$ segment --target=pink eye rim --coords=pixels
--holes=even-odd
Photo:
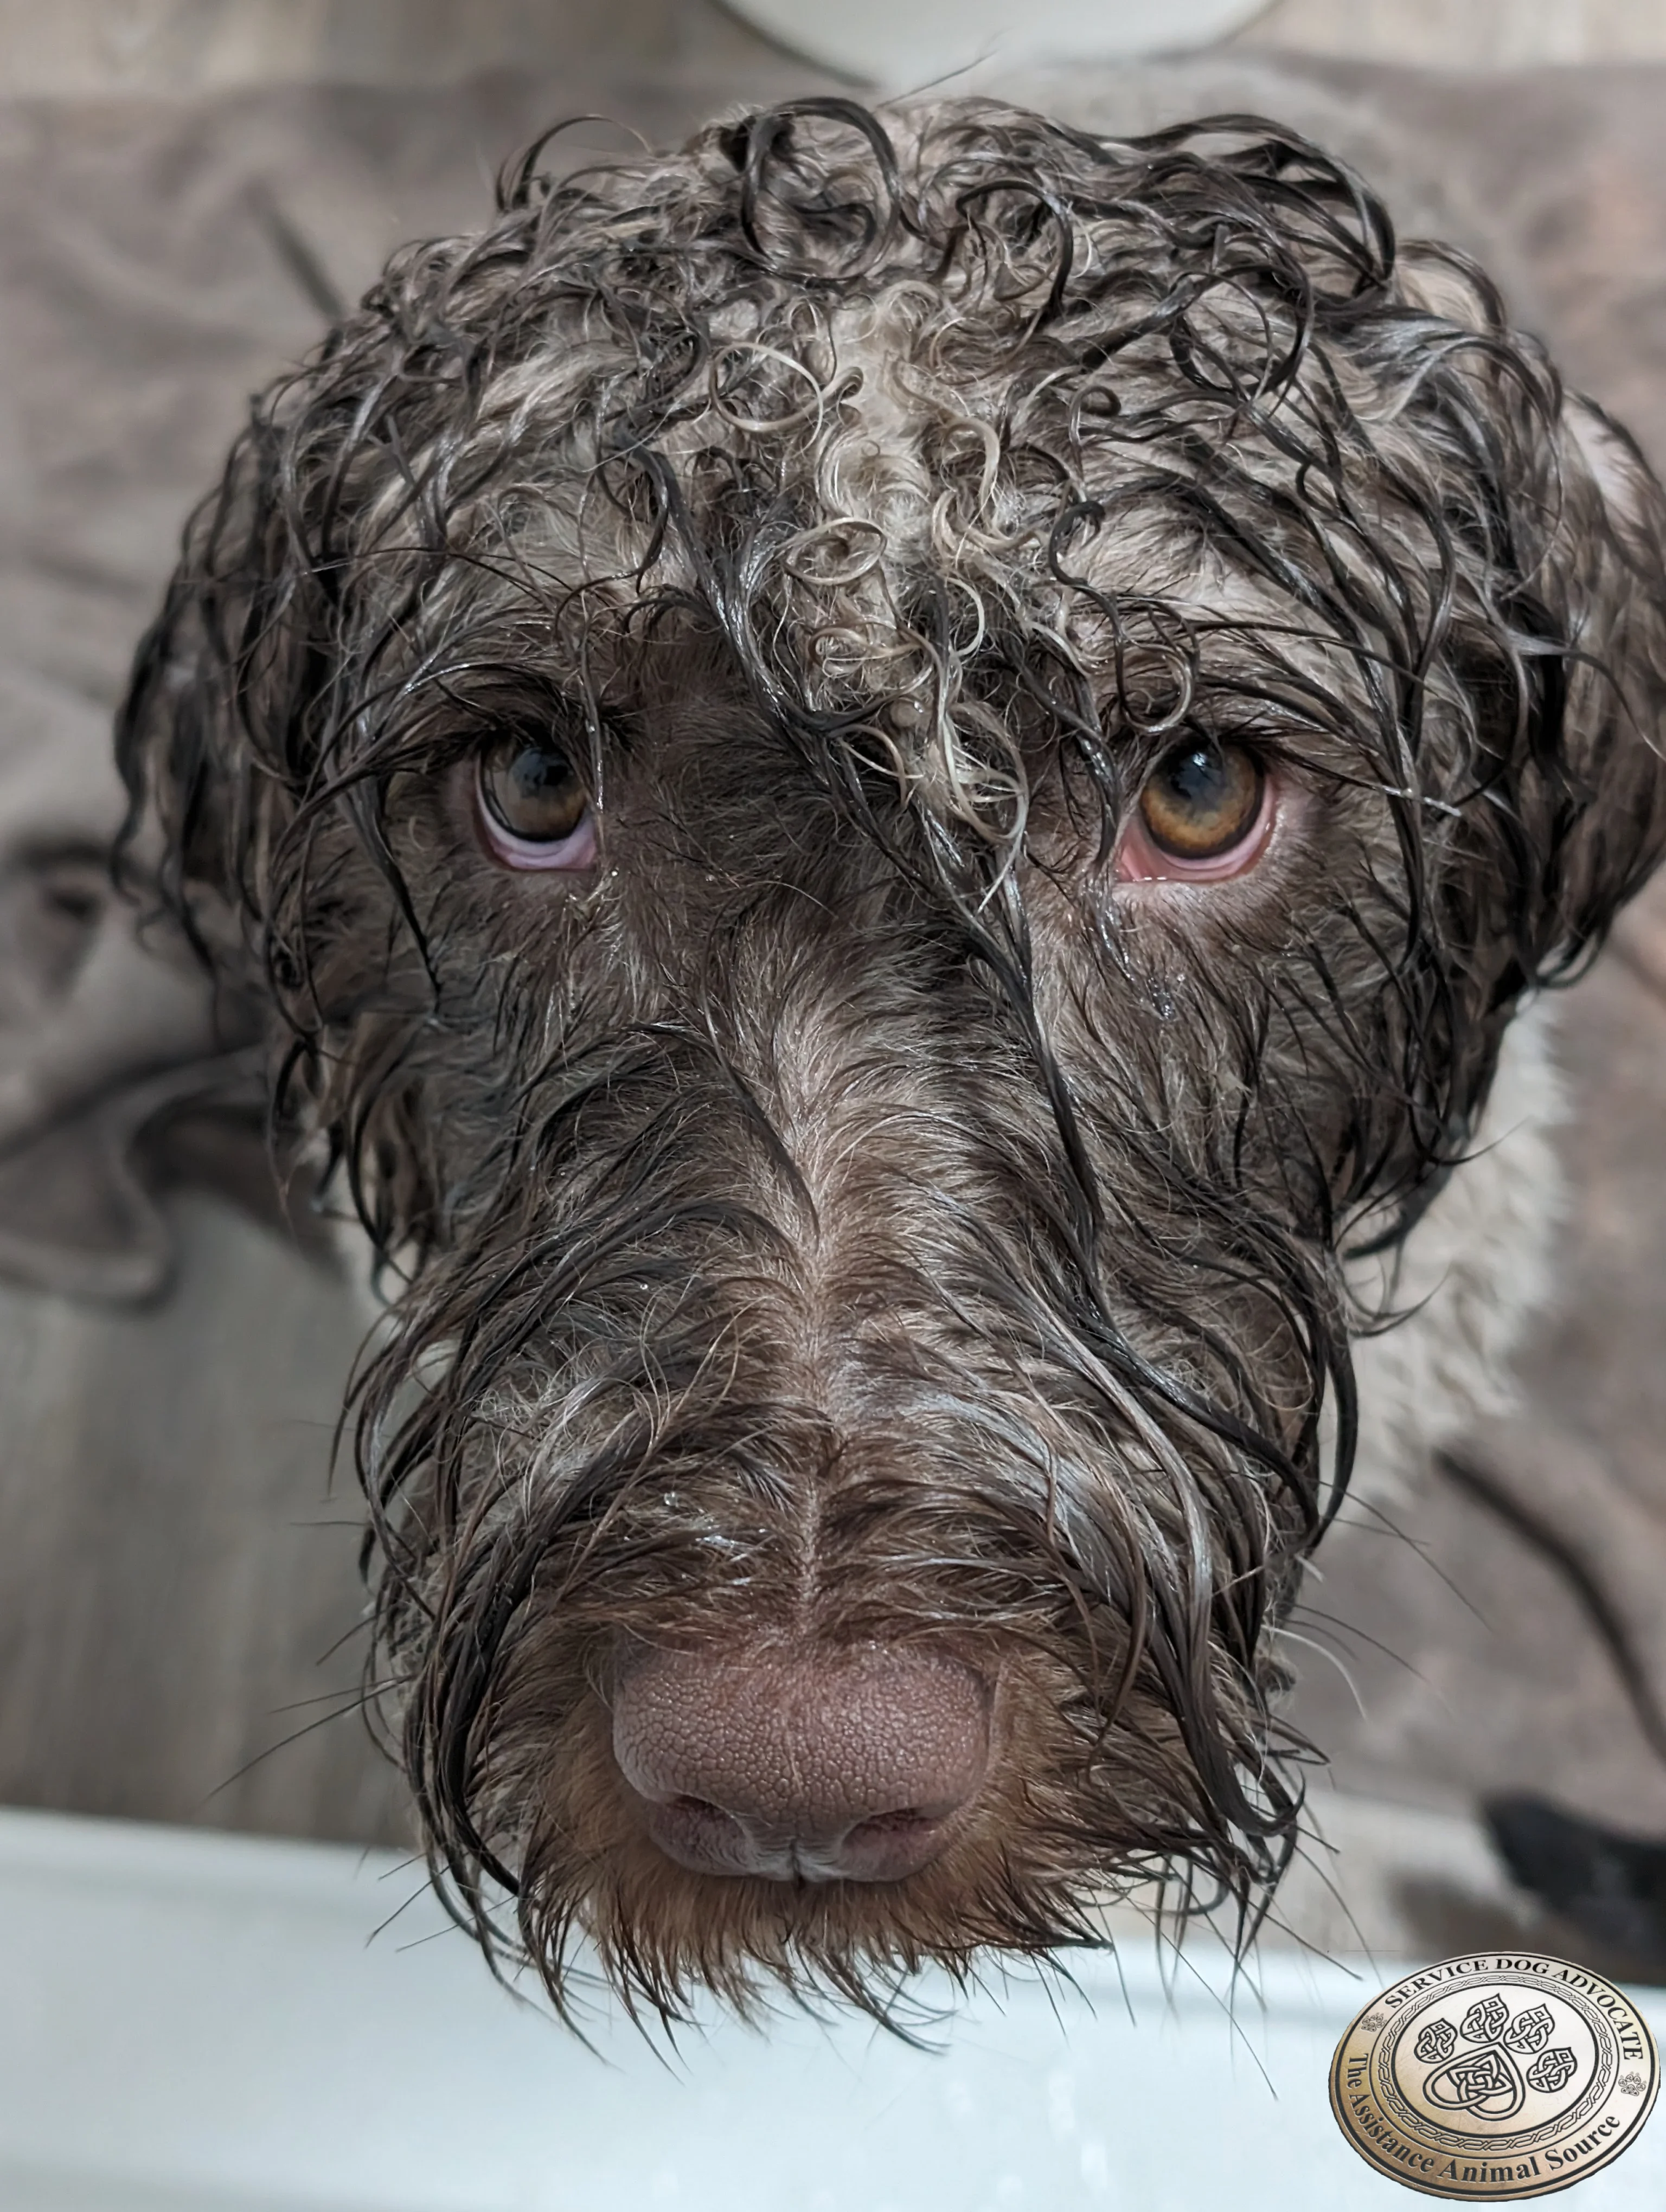
[[[507,868],[520,872],[587,872],[593,870],[598,860],[598,843],[593,816],[587,812],[577,830],[555,845],[520,839],[496,823],[481,809],[482,836],[490,854]]]
[[[518,872],[583,873],[593,870],[599,860],[599,839],[595,810],[587,798],[572,830],[556,838],[531,836],[519,832],[504,819],[491,794],[489,779],[495,749],[501,755],[501,748],[483,748],[475,755],[471,779],[473,817],[477,836],[490,858],[507,869]],[[550,747],[550,757],[562,757]],[[521,751],[547,749],[523,747]]]

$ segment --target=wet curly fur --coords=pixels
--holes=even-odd
[[[225,985],[268,1012],[285,1143],[326,1155],[380,1253],[391,1297],[353,1400],[371,1530],[378,1685],[448,1893],[498,1956],[528,1954],[562,2002],[581,1934],[628,1999],[675,2014],[701,1983],[745,2005],[783,1984],[885,2008],[909,1968],[1096,1941],[1097,1901],[1153,1871],[1257,1911],[1297,1833],[1301,1752],[1277,1718],[1280,1630],[1354,1455],[1352,1341],[1394,1314],[1360,1310],[1344,1255],[1403,1239],[1470,1151],[1507,1024],[1529,994],[1576,969],[1661,849],[1666,641],[1660,492],[1622,434],[1576,401],[1461,257],[1395,240],[1380,202],[1322,151],[1267,121],[1234,117],[1115,143],[989,101],[923,102],[885,115],[817,100],[710,127],[684,149],[549,174],[535,149],[480,234],[410,247],[310,361],[258,400],[142,652],[119,736],[137,842]],[[889,1885],[720,1880],[673,1868],[637,1832],[607,1750],[609,1674],[628,1644],[714,1646],[740,1632],[941,1650],[998,1681],[996,1764],[972,1821],[933,1867]],[[1116,842],[1153,763],[1195,736],[1247,747],[1278,778],[1285,805],[1260,865],[1219,885],[1120,882]],[[512,875],[484,852],[470,813],[471,762],[505,730],[563,745],[583,767],[603,841],[593,876]]]

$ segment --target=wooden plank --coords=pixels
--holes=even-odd
[[[331,1487],[333,1425],[362,1317],[342,1282],[222,1203],[194,1195],[178,1200],[181,1267],[173,1297],[149,1311],[100,1310],[0,1287],[0,1799],[67,1809],[367,1841],[403,1839],[399,1786],[351,1711],[362,1655],[362,1597],[356,1566],[358,1494],[350,1475]]]

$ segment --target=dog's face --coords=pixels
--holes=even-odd
[[[1350,1442],[1347,1246],[1401,1235],[1464,1149],[1517,1000],[1592,943],[1659,848],[1666,627],[1658,493],[1629,448],[1508,332],[1482,280],[1432,248],[1400,258],[1377,205],[1311,148],[1241,125],[1108,144],[986,104],[873,118],[832,102],[710,131],[682,154],[513,184],[483,236],[410,250],[308,368],[273,390],[198,520],[125,720],[129,781],[166,838],[164,884],[230,979],[264,990],[280,1018],[297,1127],[330,1146],[401,1288],[359,1393],[384,1671],[435,1856],[487,1931],[495,1883],[517,1896],[520,1940],[557,1990],[578,1929],[629,1996],[671,2008],[701,1979],[740,2001],[776,1976],[882,2003],[899,1970],[1089,1937],[1093,1900],[1134,1873],[1178,1865],[1250,1903],[1282,1863],[1298,1810],[1268,1705],[1298,1566],[1345,1482]]]

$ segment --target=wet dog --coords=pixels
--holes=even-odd
[[[390,1301],[356,1386],[356,1439],[370,1514],[378,1687],[449,1894],[498,1954],[528,1954],[562,2002],[581,1936],[629,2000],[675,2014],[700,1984],[745,2005],[784,1983],[884,2008],[912,1967],[1096,1941],[1100,1900],[1152,1872],[1256,1912],[1298,1832],[1301,1754],[1276,1712],[1303,1562],[1361,1465],[1409,1458],[1486,1401],[1544,1266],[1554,1176],[1536,1121],[1547,1079],[1526,1005],[1585,959],[1666,833],[1663,496],[1623,433],[1572,397],[1460,256],[1395,240],[1382,205],[1348,171],[1277,126],[1237,118],[1116,143],[991,102],[922,103],[885,116],[820,100],[711,127],[684,149],[551,175],[529,156],[482,234],[410,248],[312,359],[258,403],[142,653],[119,734],[139,854],[231,994],[262,1010],[285,1144],[350,1193]]]

